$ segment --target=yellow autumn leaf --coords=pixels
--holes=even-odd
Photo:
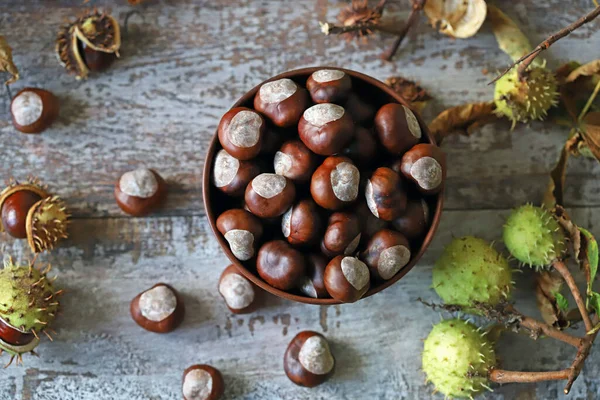
[[[596,74],[600,72],[600,60],[595,60],[580,66],[572,71],[566,78],[566,82],[573,82],[580,77],[585,76],[590,76]]]
[[[511,19],[498,8],[493,5],[488,5],[488,16],[492,25],[492,29],[498,43],[500,49],[509,55],[513,61],[517,61],[522,56],[532,51],[533,49],[528,39],[514,21]]]
[[[468,136],[473,131],[474,127],[481,126],[498,118],[494,112],[495,108],[494,102],[484,102],[480,103],[471,103],[453,107],[442,112],[429,124],[429,128],[438,145],[448,135],[459,130],[464,130]]]
[[[0,71],[7,72],[12,76],[4,83],[7,85],[13,83],[19,79],[19,73],[17,67],[14,65],[12,57],[12,50],[6,41],[4,37],[0,35]]]

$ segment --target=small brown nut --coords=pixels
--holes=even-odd
[[[307,272],[299,287],[300,291],[307,296],[313,298],[328,298],[330,297],[325,287],[324,278],[324,272],[327,265],[327,260],[323,255],[312,253],[306,257]]]
[[[223,148],[216,154],[213,169],[213,183],[220,191],[230,196],[240,196],[244,194],[246,188],[250,181],[260,173],[260,167],[252,161],[241,161],[228,154]]]
[[[291,180],[280,175],[269,173],[264,173],[255,177],[246,188],[245,197],[245,201],[248,208],[254,215],[263,218],[272,218],[282,215],[293,204],[296,195],[295,186]]]
[[[256,293],[254,286],[251,282],[238,272],[238,269],[232,264],[225,269],[221,275],[218,286],[218,290],[230,311],[237,314],[243,314],[252,312],[254,308]]]
[[[322,69],[314,72],[308,79],[306,85],[312,99],[316,103],[328,103],[343,104],[347,99],[352,87],[352,82],[349,76],[341,70],[331,69]]]
[[[297,385],[307,387],[315,387],[325,382],[333,373],[335,365],[335,360],[332,354],[328,343],[325,337],[318,333],[313,331],[303,331],[296,335],[292,340],[288,346],[284,356],[284,369],[289,379]]]
[[[365,201],[357,202],[357,205],[353,211],[356,215],[360,223],[361,229],[361,242],[364,243],[368,242],[373,235],[383,229],[388,228],[388,221],[383,220],[374,216],[367,205]]]
[[[276,153],[274,159],[274,169],[276,174],[284,176],[295,181],[308,181],[311,177],[317,166],[318,161],[316,155],[309,150],[300,140],[291,140],[284,143],[280,149]]]
[[[290,79],[285,78],[265,83],[260,88],[254,99],[254,108],[269,118],[276,126],[285,128],[295,126],[300,119],[302,114],[309,104],[309,98],[306,90],[298,86],[295,82]]]
[[[440,192],[446,177],[446,157],[443,151],[439,147],[429,144],[418,144],[405,153],[401,162],[401,171],[405,177],[416,183],[418,190],[425,194],[434,194]]]
[[[173,331],[180,325],[183,320],[185,312],[184,304],[176,290],[167,284],[162,283],[158,283],[151,288],[137,295],[132,301],[130,305],[130,312],[132,317],[137,324],[146,330],[157,333],[167,333]]]
[[[375,110],[373,106],[362,101],[358,95],[354,93],[352,93],[348,96],[348,100],[344,106],[348,113],[356,124],[364,124],[369,125],[372,121],[375,114]]]
[[[369,268],[373,279],[380,279],[387,280],[392,278],[401,269],[408,264],[411,258],[410,246],[408,240],[404,235],[392,230],[384,229],[375,234],[368,243],[366,249],[362,254],[362,258]]]
[[[355,130],[355,134],[353,139],[347,147],[343,149],[342,154],[350,158],[358,164],[367,164],[371,162],[376,158],[377,148],[377,143],[375,138],[371,131],[358,125]]]
[[[388,167],[379,167],[371,176],[367,183],[365,191],[366,202],[373,215],[383,220],[390,221],[401,215],[405,210],[407,203],[407,195],[403,187],[400,176]]]
[[[16,129],[23,133],[40,133],[49,127],[59,115],[59,102],[57,97],[47,90],[35,88],[24,88],[15,95],[11,102],[10,109],[13,124]]]
[[[429,226],[430,212],[429,207],[426,201],[422,199],[412,199],[408,201],[406,209],[403,215],[391,222],[394,228],[411,240],[422,238],[427,232]]]
[[[218,400],[223,396],[225,387],[223,378],[220,371],[209,365],[192,365],[184,371],[182,389],[184,400]]]
[[[331,260],[326,267],[324,276],[326,288],[331,297],[341,302],[350,303],[357,301],[368,291],[370,283],[370,275],[368,267],[356,257],[346,256],[340,255]]]
[[[355,252],[360,242],[361,236],[360,222],[356,215],[345,212],[336,212],[330,216],[325,234],[321,244],[321,249],[325,255],[331,258],[338,255],[350,255]]]
[[[263,227],[261,221],[249,212],[242,209],[231,209],[222,213],[217,219],[216,224],[217,228],[227,241],[234,256],[241,261],[246,261],[254,257],[255,252],[263,233]]]
[[[261,149],[262,140],[266,127],[265,121],[261,115],[250,109],[243,107],[236,107],[227,112],[222,118],[218,127],[218,135],[219,141],[225,150],[234,157],[240,160],[248,160],[253,158],[258,155]]]
[[[312,199],[304,199],[294,205],[283,215],[281,223],[282,233],[289,243],[293,245],[307,245],[315,243],[322,233],[322,222],[318,208]]]
[[[271,124],[267,124],[267,128],[263,137],[260,155],[268,155],[269,157],[264,158],[272,158],[274,155],[281,147],[284,142],[291,139],[293,137],[297,137],[297,127],[287,128],[280,128],[275,126]]]
[[[266,243],[260,248],[256,264],[258,275],[270,285],[281,290],[290,290],[297,287],[305,273],[306,265],[304,258],[300,252],[290,246],[287,242],[280,240],[275,240]]]
[[[133,216],[143,216],[148,214],[160,206],[164,202],[167,192],[167,185],[161,176],[155,170],[144,168],[140,168],[123,174],[115,186],[114,194],[117,204],[124,212]]]
[[[341,208],[354,202],[358,195],[360,183],[360,174],[358,169],[349,158],[338,156],[330,156],[317,169],[313,175],[311,181],[310,191],[313,198],[318,205],[329,210],[336,210]]]
[[[399,155],[402,154],[418,143],[423,135],[418,121],[413,112],[407,107],[403,105],[395,103],[390,103],[381,107],[378,111],[375,117],[375,127],[381,143],[390,153]]]
[[[315,105],[307,109],[303,114],[298,125],[298,132],[301,140],[310,150],[319,155],[331,155],[340,152],[351,141],[354,134],[354,124],[350,115],[344,108],[338,105],[329,103],[324,103]]]

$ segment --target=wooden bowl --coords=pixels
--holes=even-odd
[[[304,303],[322,305],[338,304],[340,302],[331,298],[321,299],[308,297],[300,294],[290,293],[274,288],[261,279],[256,273],[255,258],[244,262],[239,261],[232,253],[225,239],[216,228],[216,219],[224,211],[231,208],[239,208],[240,204],[235,204],[212,185],[211,178],[215,154],[222,148],[215,132],[206,156],[203,174],[203,198],[206,212],[211,228],[217,239],[222,249],[230,260],[247,279],[268,292],[285,299]],[[353,84],[353,89],[359,93],[363,99],[369,98],[376,110],[385,103],[394,102],[409,106],[405,100],[384,83],[361,73],[336,67],[332,67],[342,70],[352,78]],[[439,225],[443,204],[443,191],[435,196],[430,196],[427,201],[431,209],[435,210],[429,231],[425,237],[418,251],[414,255],[409,263],[404,267],[392,278],[370,288],[363,298],[377,293],[391,286],[407,274],[417,263],[428,247]],[[331,67],[311,67],[286,72],[268,79],[252,89],[240,98],[231,108],[243,106],[253,108],[253,100],[261,85],[267,82],[284,78],[289,78],[304,86],[309,76],[317,70]],[[435,144],[434,140],[419,114],[415,112],[423,133],[424,142]]]

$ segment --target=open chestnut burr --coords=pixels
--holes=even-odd
[[[405,116],[408,104],[384,84],[362,74],[339,68],[309,68],[279,75],[254,88],[232,107],[252,108],[264,118],[266,127],[260,152],[252,160],[241,160],[230,154],[232,164],[247,162],[258,165],[267,176],[278,174],[280,178],[266,179],[259,174],[252,178],[260,180],[256,191],[251,180],[246,186],[244,200],[215,185],[214,172],[217,152],[223,150],[217,138],[212,141],[206,160],[203,192],[207,216],[221,246],[240,274],[259,287],[271,293],[291,300],[315,304],[332,304],[355,301],[384,289],[400,279],[415,265],[429,244],[439,222],[442,201],[441,192],[428,194],[415,190],[417,183],[401,171],[401,158],[408,150],[393,152],[387,149],[376,129],[375,113],[387,104],[398,104]],[[378,233],[385,229],[396,233],[402,223],[412,228],[404,228],[410,244],[409,261],[388,279],[373,273],[366,259],[368,245],[374,243]],[[254,256],[244,260],[236,258],[225,236],[217,230],[216,218],[230,209],[244,209],[258,221],[263,230],[262,236],[254,242]],[[325,245],[330,218],[335,213],[352,214],[359,227],[350,229],[361,236],[354,251],[328,252]],[[343,71],[352,84],[349,92],[338,100],[326,96],[317,100],[315,87],[325,88],[321,81],[309,88],[308,81],[312,74],[322,69]],[[378,200],[389,196],[398,202],[378,203],[391,209],[391,217],[386,215],[386,207],[376,209],[380,217],[375,216],[368,206],[365,192],[369,180],[378,168],[387,168],[383,186],[377,185]],[[327,269],[333,256],[352,259],[343,263],[354,265],[369,282],[367,286],[361,280],[345,277],[340,261]],[[348,114],[353,128],[348,140],[347,135],[327,136],[328,129]],[[415,211],[420,207],[408,207],[406,195],[418,203],[425,198],[431,216],[425,220]],[[426,126],[415,113],[415,118],[421,134],[414,145],[433,144]],[[289,231],[287,218],[301,216],[297,232],[302,237],[309,231],[310,240],[296,242],[291,226],[298,222],[291,218]],[[294,187],[294,196],[284,195],[277,181]],[[278,193],[270,199],[261,194],[261,179],[266,181],[263,187]],[[266,104],[258,91],[273,82],[263,94],[275,102]],[[318,236],[310,234],[320,218],[323,227]],[[327,116],[331,117],[320,127],[310,123]],[[290,168],[290,158],[300,160],[299,169]],[[312,143],[302,136],[316,140],[323,132],[325,141]],[[395,189],[389,195],[387,189],[401,187],[400,196]],[[308,114],[308,121],[301,121],[307,111],[315,106]],[[316,160],[315,164],[301,162],[308,158]],[[336,154],[325,148],[332,143]],[[288,106],[304,102],[300,109]],[[398,159],[397,170],[389,167]],[[343,249],[353,246],[350,239]],[[296,144],[286,149],[288,142]],[[377,266],[377,260],[368,262]]]

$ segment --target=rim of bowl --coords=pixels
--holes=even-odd
[[[205,160],[202,181],[203,187],[202,191],[205,210],[212,231],[222,249],[232,264],[236,266],[239,272],[253,283],[262,289],[272,294],[285,299],[308,304],[323,305],[344,304],[332,298],[314,298],[291,293],[272,287],[255,274],[247,269],[232,253],[226,241],[216,227],[216,217],[212,208],[210,194],[212,189],[211,182],[212,165],[215,155],[220,145],[216,131],[210,143]],[[404,99],[386,84],[374,78],[359,72],[332,66],[319,66],[298,69],[285,72],[272,77],[262,82],[243,95],[231,108],[238,107],[252,99],[263,84],[270,81],[307,75],[321,69],[335,69],[343,71],[353,78],[358,79],[384,92],[397,102],[412,109]],[[418,251],[411,261],[390,279],[374,287],[371,287],[359,301],[382,291],[399,281],[417,264],[429,246],[438,228],[442,212],[445,185],[437,195],[435,211],[430,228]],[[422,130],[429,143],[437,145],[428,128],[422,119],[419,113],[415,113]]]

